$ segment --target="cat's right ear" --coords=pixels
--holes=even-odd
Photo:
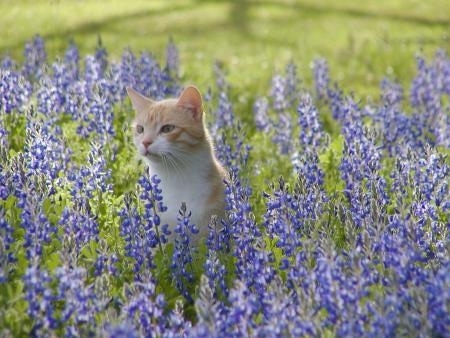
[[[143,113],[147,112],[148,108],[155,102],[150,99],[144,96],[132,88],[130,87],[126,87],[126,90],[130,99],[132,103],[133,108],[135,109],[137,113]]]

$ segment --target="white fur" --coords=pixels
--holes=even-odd
[[[174,231],[182,202],[186,203],[187,213],[191,212],[191,217],[190,221],[198,226],[200,233],[198,237],[205,237],[208,230],[207,225],[211,211],[211,205],[207,204],[212,192],[212,188],[210,180],[210,174],[213,169],[214,163],[212,159],[210,148],[205,147],[194,153],[186,154],[178,153],[173,149],[170,150],[176,155],[175,165],[168,165],[158,157],[146,156],[144,157],[149,165],[149,175],[157,174],[161,181],[159,186],[162,190],[163,202],[167,207],[167,211],[160,214],[161,220],[161,224],[169,224],[169,228],[172,233],[169,239],[174,238]],[[170,145],[160,145],[156,142],[148,148],[163,148]]]

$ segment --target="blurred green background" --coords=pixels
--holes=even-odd
[[[386,74],[406,85],[413,78],[415,63],[414,55],[418,52],[430,58],[438,47],[450,52],[450,0],[367,0],[363,1],[347,0],[334,1],[320,0],[285,1],[186,1],[54,0],[0,0],[0,55],[8,54],[16,59],[21,59],[25,42],[38,33],[45,38],[48,53],[51,59],[63,53],[72,38],[80,48],[82,54],[93,53],[99,35],[112,59],[118,59],[124,48],[129,47],[135,52],[150,51],[163,63],[167,41],[172,37],[180,52],[182,78],[184,83],[196,83],[204,92],[213,80],[213,63],[218,60],[225,67],[235,95],[240,104],[247,104],[254,93],[266,94],[270,78],[276,71],[282,71],[288,61],[293,60],[298,67],[298,73],[308,87],[311,83],[311,63],[316,56],[325,57],[329,61],[332,78],[340,82],[341,86],[366,98],[377,99],[379,82]]]

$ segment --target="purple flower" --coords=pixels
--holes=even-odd
[[[317,98],[321,100],[327,98],[329,93],[330,85],[330,81],[329,70],[327,61],[323,58],[316,58],[313,63],[313,69],[314,81],[316,93]]]
[[[235,119],[232,105],[229,99],[228,93],[222,90],[219,94],[218,102],[218,106],[215,112],[215,121],[212,127],[212,131],[213,135],[217,135],[219,130],[222,129],[230,128],[235,124]]]
[[[9,150],[9,146],[8,133],[5,127],[4,119],[0,118],[0,156],[4,159],[8,158],[7,157],[7,150]],[[4,192],[2,189],[3,184],[1,182],[0,185],[0,199],[5,199]],[[2,181],[1,178],[2,174],[0,170],[0,182]]]
[[[112,186],[109,181],[111,177],[111,169],[108,168],[105,156],[102,150],[102,146],[97,143],[92,143],[87,158],[87,164],[83,165],[78,168],[74,167],[67,175],[67,179],[71,184],[71,188],[70,192],[74,200],[82,201],[86,198],[93,198],[96,193],[105,193],[112,190]]]
[[[136,275],[136,279],[139,280],[140,276],[138,272],[148,270],[153,267],[153,252],[152,248],[156,247],[157,243],[156,234],[154,230],[151,221],[145,221],[138,212],[136,205],[132,205],[133,201],[129,195],[126,195],[124,200],[125,205],[119,213],[121,218],[120,233],[125,242],[125,251],[126,255],[134,260],[134,265],[133,270]]]
[[[42,200],[52,194],[52,187],[50,182],[46,182],[46,172],[40,172],[31,166],[26,172],[23,163],[18,164],[18,169],[23,170],[22,174],[25,176],[14,178],[18,184],[16,188],[15,194],[18,198],[17,205],[20,209],[20,225],[25,232],[24,237],[23,246],[26,252],[26,258],[31,262],[39,262],[42,255],[44,246],[49,244],[57,231],[55,225],[50,222],[43,206]]]
[[[146,53],[142,53],[139,62],[139,76],[137,85],[137,89],[142,93],[156,100],[160,100],[165,98],[167,93],[166,82],[165,76],[159,65],[150,54]]]
[[[385,77],[382,81],[380,86],[382,91],[381,96],[382,101],[385,106],[399,109],[404,98],[403,88],[400,84],[393,82],[386,78]]]
[[[445,145],[448,141],[448,134],[445,134],[449,129],[448,107],[443,106],[441,98],[442,93],[448,95],[450,86],[449,87],[450,61],[442,50],[436,53],[435,61],[429,64],[421,57],[417,57],[417,74],[413,81],[410,93],[410,98],[411,104],[415,111],[413,121],[419,128],[423,130],[423,136],[426,142],[432,144],[436,143]]]
[[[139,338],[140,336],[136,330],[133,325],[126,321],[122,322],[113,324],[109,323],[106,324],[104,329],[103,330],[103,335],[101,335],[105,337],[116,338]]]
[[[293,127],[291,118],[289,114],[285,112],[280,112],[278,115],[278,120],[275,125],[275,134],[272,138],[274,143],[278,144],[280,152],[283,154],[291,154],[293,148],[292,135],[292,131]]]
[[[296,171],[306,182],[310,186],[319,185],[317,186],[322,186],[324,182],[324,174],[323,170],[319,167],[319,158],[317,153],[307,148],[306,153],[295,154],[292,158],[292,162]]]
[[[28,305],[27,313],[32,322],[32,328],[31,333],[36,336],[47,335],[57,328],[58,324],[56,317],[54,302],[55,298],[54,292],[52,290],[50,284],[52,280],[47,271],[44,270],[35,265],[31,265],[26,271],[23,278],[25,293],[24,297]]]
[[[17,70],[17,65],[15,61],[9,56],[8,55],[4,55],[2,59],[0,64],[0,68],[6,70]]]
[[[113,123],[114,118],[113,113],[113,108],[111,103],[106,96],[105,96],[100,92],[94,94],[88,105],[88,108],[92,119],[89,123],[87,128],[89,132],[92,132],[99,137],[101,143],[104,144],[108,143],[108,140],[115,135]]]
[[[312,98],[308,94],[301,97],[299,105],[297,109],[298,117],[298,123],[301,128],[300,135],[300,145],[304,150],[308,149],[317,150],[319,149],[317,148],[323,144],[325,135],[321,124],[319,120],[319,114],[312,102]]]
[[[106,48],[103,46],[101,36],[98,36],[97,46],[96,47],[94,56],[96,61],[100,66],[101,75],[102,74],[103,74],[107,68],[108,64],[108,62],[107,58],[108,54]]]
[[[87,284],[87,273],[85,269],[77,267],[73,268],[64,267],[56,268],[55,277],[58,282],[56,297],[63,305],[61,311],[59,320],[63,326],[66,334],[70,336],[85,335],[91,335],[96,325],[95,316],[99,309],[96,307],[96,295],[92,287]]]
[[[329,87],[328,90],[327,94],[328,100],[328,104],[333,118],[339,121],[340,121],[344,118],[346,109],[346,104],[343,102],[345,101],[343,92],[342,91],[336,83],[333,88]]]
[[[209,337],[214,334],[219,335],[219,323],[221,304],[217,300],[211,287],[210,282],[206,276],[202,275],[200,281],[198,295],[195,301],[195,307],[198,320],[198,324],[192,330],[194,335],[201,337]]]
[[[127,320],[127,322],[132,323],[140,335],[144,335],[150,337],[161,337],[166,330],[167,326],[167,319],[164,314],[165,302],[163,295],[155,293],[155,284],[150,275],[141,282],[136,282],[125,288],[124,293],[126,301],[122,309],[122,317]]]
[[[15,243],[14,234],[14,229],[7,220],[5,216],[3,209],[0,213],[0,284],[6,283],[9,279],[9,273],[12,268],[9,264],[16,262],[16,256],[11,247]]]
[[[371,116],[378,126],[379,133],[382,135],[383,148],[387,149],[391,156],[399,156],[406,151],[405,143],[412,148],[422,148],[423,144],[419,137],[423,133],[419,126],[415,125],[411,117],[407,115],[399,109],[395,103],[394,105],[388,105],[378,108],[375,113]],[[394,100],[392,98],[388,100]]]
[[[71,79],[72,82],[75,81],[79,80],[79,67],[80,57],[79,50],[76,44],[72,41],[71,41],[65,53],[64,58],[64,64],[66,65],[67,71],[67,78]]]
[[[174,230],[175,236],[175,242],[174,251],[172,256],[171,273],[177,289],[187,300],[191,301],[193,300],[188,290],[189,284],[193,282],[194,278],[192,270],[193,256],[193,251],[194,249],[191,245],[192,240],[190,236],[198,234],[199,230],[198,227],[190,222],[191,213],[186,211],[186,204],[183,202],[177,218],[177,224]]]
[[[179,53],[177,48],[175,44],[171,38],[166,48],[166,65],[165,69],[168,74],[174,79],[178,79],[179,77]]]
[[[45,48],[45,44],[44,40],[41,36],[37,35],[32,40],[27,42],[25,46],[24,53],[25,60],[24,62],[22,71],[23,75],[29,79],[34,80],[39,79],[41,75],[47,60],[47,56]]]
[[[167,242],[167,237],[171,234],[166,224],[161,224],[159,214],[168,210],[167,209],[163,202],[162,190],[158,187],[161,181],[157,175],[153,175],[150,179],[147,175],[142,175],[138,182],[141,188],[140,198],[144,206],[144,218],[150,227],[154,226],[155,238],[156,242],[153,243],[152,247],[159,246]]]
[[[224,326],[222,335],[238,337],[247,337],[257,327],[256,322],[256,317],[259,311],[259,302],[256,295],[249,291],[245,283],[238,280],[236,280],[235,285],[230,291],[230,295],[228,300],[230,303],[229,309],[226,314],[224,321]]]
[[[267,132],[269,131],[271,127],[271,123],[270,119],[268,115],[269,105],[267,98],[263,97],[258,97],[255,101],[253,108],[255,124],[257,129],[262,132]]]
[[[167,211],[167,207],[163,203],[162,192],[159,187],[160,179],[154,176],[151,179],[144,175],[139,179],[140,193],[139,197],[144,211],[141,213],[138,207],[137,201],[133,199],[130,195],[126,195],[124,202],[125,204],[119,213],[121,220],[120,233],[125,241],[125,253],[134,260],[134,264],[135,280],[142,280],[143,273],[154,267],[153,263],[154,249],[159,248],[162,252],[163,248],[161,244],[165,244],[170,233],[166,224],[161,224],[159,213]]]
[[[0,113],[4,112],[8,114],[17,109],[22,109],[25,104],[27,104],[31,96],[32,92],[31,84],[21,75],[14,70],[6,69],[2,67],[0,70]]]
[[[216,299],[220,295],[227,297],[229,293],[228,287],[226,283],[226,274],[227,272],[219,257],[221,253],[229,253],[230,248],[226,246],[227,240],[223,239],[226,235],[224,237],[224,232],[225,228],[223,227],[219,229],[218,219],[214,219],[209,225],[210,230],[207,241],[208,254],[204,265],[205,275],[208,279],[209,287],[214,292],[214,296]]]
[[[99,80],[102,78],[102,70],[100,62],[93,56],[89,55],[85,57],[84,62],[84,79],[89,89],[93,88],[94,84]]]
[[[73,242],[75,252],[71,253],[74,255],[79,255],[82,248],[91,241],[97,242],[99,237],[99,224],[92,212],[88,200],[84,198],[85,199],[76,200],[74,206],[72,207],[67,206],[62,213],[58,224],[63,228],[66,239]]]
[[[45,74],[43,74],[39,83],[39,86],[37,90],[37,110],[47,116],[54,119],[61,111],[64,103],[63,88],[58,88],[51,78]],[[60,72],[57,76],[65,73],[65,70],[59,70],[55,69],[56,72]],[[56,69],[59,65],[54,65]]]
[[[288,108],[288,104],[286,90],[287,92],[286,85],[286,79],[281,75],[275,75],[272,79],[271,95],[273,102],[273,109],[278,113],[286,112],[284,111]]]
[[[285,83],[286,87],[285,87],[287,98],[289,100],[289,104],[292,108],[293,107],[298,104],[298,94],[300,81],[297,75],[297,68],[294,62],[290,61],[286,66],[285,71]]]
[[[122,55],[120,66],[120,79],[121,88],[123,88],[123,95],[126,95],[124,90],[126,86],[136,87],[139,77],[139,67],[137,59],[133,53],[130,49],[125,49]]]
[[[450,208],[446,206],[450,199],[449,194],[449,182],[448,178],[449,172],[449,167],[446,163],[443,155],[427,149],[424,157],[418,159],[415,175],[416,185],[422,198],[430,202],[434,202],[437,207],[443,206],[445,208]],[[449,211],[445,209],[442,211]]]
[[[445,335],[448,331],[448,305],[450,301],[450,265],[448,261],[445,264],[439,268],[435,275],[429,280],[429,284],[424,285],[427,297],[427,324],[431,326],[429,332],[435,336]]]
[[[296,250],[301,246],[300,241],[303,226],[304,226],[298,210],[301,206],[296,196],[292,196],[288,191],[284,181],[281,177],[279,180],[279,190],[273,192],[273,195],[266,194],[267,202],[267,209],[264,222],[270,237],[276,241],[275,245],[283,250],[284,257],[286,258],[285,262],[289,265],[287,258],[294,255]]]
[[[222,65],[219,62],[215,62],[213,66],[214,73],[216,81],[217,88],[219,93],[222,92],[228,92],[229,88],[229,84],[226,80],[225,72]]]

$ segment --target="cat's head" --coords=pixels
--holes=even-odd
[[[169,163],[175,160],[186,158],[198,149],[205,143],[206,133],[203,124],[203,108],[201,95],[195,87],[189,85],[181,94],[177,99],[171,99],[159,101],[155,101],[146,97],[129,87],[128,86],[127,91],[135,111],[135,118],[132,126],[134,135],[134,141],[140,155],[151,163],[162,162]]]

